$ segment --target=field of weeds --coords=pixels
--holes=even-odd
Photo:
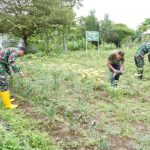
[[[11,94],[16,97],[16,101],[19,105],[19,108],[15,110],[6,110],[0,102],[0,149],[5,150],[149,150],[150,148],[150,70],[150,66],[146,57],[145,64],[145,76],[143,80],[139,81],[135,76],[136,70],[133,59],[135,51],[126,49],[126,59],[125,64],[126,72],[121,78],[117,88],[112,88],[109,83],[109,73],[106,65],[108,55],[111,51],[92,51],[72,52],[65,54],[47,56],[29,55],[18,62],[26,75],[25,79],[18,78],[17,74],[14,77],[14,83],[11,84]]]

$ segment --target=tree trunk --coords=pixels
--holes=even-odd
[[[46,48],[46,53],[49,53],[49,39],[48,32],[49,31],[45,32],[45,36]]]
[[[23,36],[23,47],[24,45],[27,49],[28,45],[28,41],[27,43],[28,37],[27,33],[26,35],[25,33]]]

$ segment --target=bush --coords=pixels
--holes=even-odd
[[[4,35],[4,40],[2,40],[1,44],[3,48],[11,47],[15,47],[19,46],[20,42],[19,39],[13,38],[15,37],[9,37],[11,36],[7,35],[5,37]]]
[[[113,44],[107,44],[105,43],[101,45],[100,48],[105,50],[109,50],[116,49],[116,46]]]
[[[80,41],[69,41],[67,44],[68,51],[69,50],[74,51],[78,50],[82,50],[85,49],[85,44],[83,40],[78,40]]]
[[[77,41],[69,41],[67,44],[67,46],[68,50],[73,51],[81,50],[85,50],[86,48],[86,42],[82,40],[78,40],[80,41],[75,42]],[[93,44],[89,42],[88,43],[88,49],[97,49],[97,47]]]

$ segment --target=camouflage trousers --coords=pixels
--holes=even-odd
[[[143,78],[144,68],[144,56],[143,56],[139,54],[137,55],[135,55],[134,59],[136,67],[137,67],[138,78],[141,79]]]
[[[9,83],[8,85],[7,75],[8,77],[7,71],[8,71],[6,66],[4,64],[0,64],[0,89],[3,93],[3,91],[7,91],[8,89]]]

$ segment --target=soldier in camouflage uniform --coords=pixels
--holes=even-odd
[[[137,68],[138,78],[141,79],[143,78],[144,68],[144,55],[148,53],[148,59],[150,63],[150,43],[145,43],[147,44],[142,44],[138,49],[134,58],[135,64]]]
[[[19,47],[21,48],[8,48],[1,51],[0,52],[0,84],[1,90],[0,95],[6,108],[12,109],[17,107],[19,105],[15,105],[11,104],[10,94],[9,94],[7,78],[8,75],[11,75],[11,71],[13,71],[15,73],[20,73],[18,74],[22,77],[24,77],[24,76],[23,72],[21,72],[19,67],[17,66],[16,66],[15,62],[18,56],[19,57],[23,56],[27,53],[27,49],[23,47]]]

